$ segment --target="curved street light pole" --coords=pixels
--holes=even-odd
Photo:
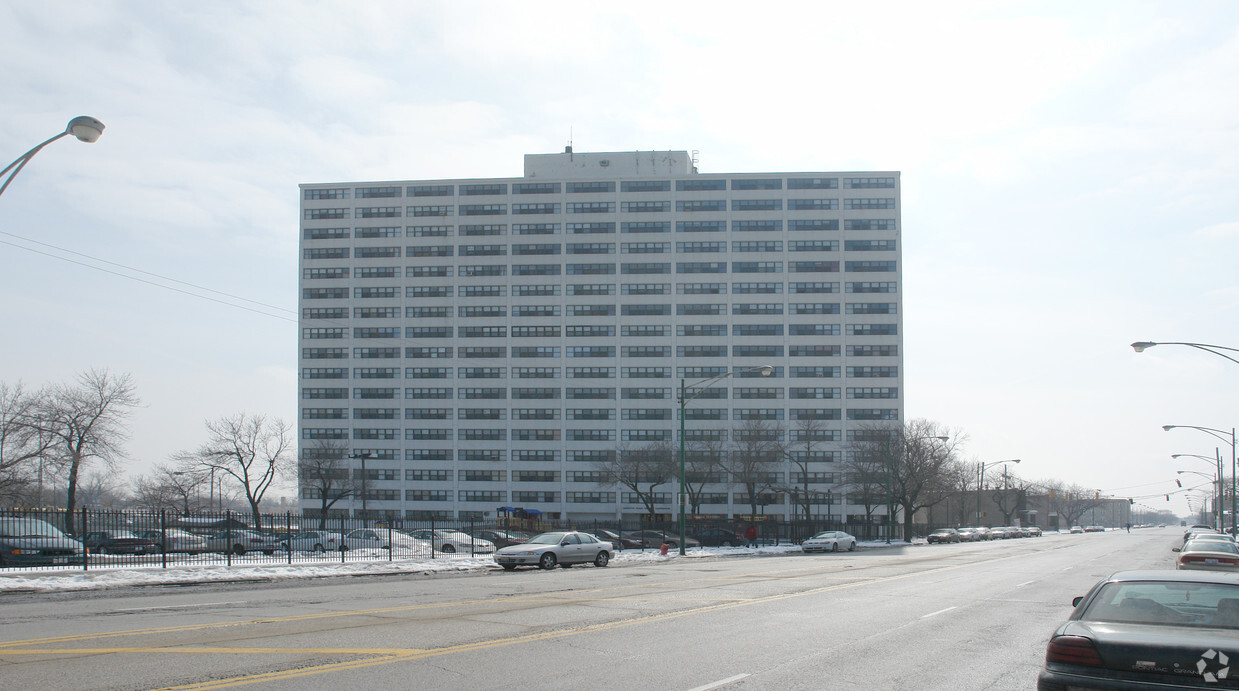
[[[981,497],[984,487],[984,477],[986,468],[1009,463],[1013,463],[1017,464],[1021,462],[1021,459],[1009,459],[986,463],[984,462],[980,463],[976,508],[976,518],[978,526],[980,526],[981,518]]]
[[[1172,458],[1176,459],[1184,457],[1191,457],[1206,461],[1214,466],[1215,475],[1211,476],[1213,482],[1217,487],[1217,493],[1215,501],[1216,527],[1220,530],[1225,530],[1223,513],[1225,504],[1224,499],[1224,470],[1221,457],[1220,450],[1215,449],[1215,458],[1198,454],[1171,454]]]
[[[733,370],[688,386],[682,377],[679,395],[680,421],[680,437],[679,460],[680,471],[679,484],[679,501],[678,522],[679,540],[678,551],[680,556],[685,556],[686,528],[686,500],[685,449],[685,411],[687,403],[697,397],[715,383],[736,374],[759,372],[764,376],[770,376],[775,368],[769,364],[740,370]],[[689,395],[692,390],[696,392]]]
[[[1140,341],[1130,344],[1137,354],[1157,345],[1181,345],[1204,351],[1224,358],[1239,365],[1239,360],[1221,351],[1234,352],[1239,353],[1239,349],[1223,346],[1191,342],[1165,342]],[[1236,452],[1236,439],[1235,428],[1231,429],[1230,442],[1232,450],[1232,500],[1231,504],[1232,514],[1232,520],[1231,531],[1232,535],[1239,536],[1239,483],[1239,463]],[[1223,473],[1219,469],[1219,500],[1224,506],[1224,483],[1221,477]],[[1223,510],[1219,506],[1219,529],[1225,530],[1221,520]],[[1222,432],[1211,428],[1192,427],[1203,431]],[[1164,429],[1169,430],[1176,426],[1165,426]]]
[[[1239,535],[1239,496],[1236,484],[1239,480],[1235,475],[1239,475],[1239,463],[1237,449],[1237,440],[1235,427],[1231,429],[1228,434],[1226,430],[1200,426],[1184,425],[1166,425],[1162,428],[1167,432],[1178,427],[1193,429],[1207,433],[1230,445],[1232,452],[1232,500],[1231,504],[1232,514],[1231,535]],[[1225,505],[1224,488],[1224,468],[1219,454],[1217,459],[1219,490],[1219,529],[1225,530],[1223,514],[1223,509]]]
[[[0,171],[0,176],[12,171],[0,186],[0,196],[4,192],[12,181],[31,158],[47,145],[61,138],[71,135],[84,142],[91,143],[97,141],[105,127],[103,123],[93,117],[85,116],[79,116],[70,121],[64,131],[42,142],[15,160]]]

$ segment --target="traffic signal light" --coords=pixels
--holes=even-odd
[[[1134,500],[1133,498],[1129,498],[1129,505],[1134,505]]]
[[[1166,501],[1169,502],[1170,500],[1169,494],[1168,494],[1164,496],[1166,496]]]

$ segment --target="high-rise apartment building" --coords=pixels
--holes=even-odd
[[[656,487],[615,483],[607,472],[617,459],[654,451],[678,457],[683,432],[692,513],[735,517],[758,512],[795,516],[790,497],[808,491],[816,516],[840,518],[863,511],[847,497],[843,458],[853,432],[903,420],[899,173],[855,172],[699,174],[687,151],[576,153],[525,156],[524,177],[301,184],[300,453],[348,456],[338,472],[360,478],[364,464],[364,494],[337,502],[331,512],[417,519],[494,518],[499,507],[536,509],[553,517],[612,519],[646,513],[642,493],[668,517],[678,511],[679,473]],[[711,463],[780,442],[786,455],[762,463],[759,481],[729,475],[726,463]],[[321,490],[302,477],[303,509],[319,510]]]

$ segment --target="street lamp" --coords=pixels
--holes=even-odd
[[[1206,461],[1215,467],[1215,475],[1212,482],[1216,482],[1218,494],[1215,503],[1215,524],[1220,530],[1224,530],[1224,521],[1223,517],[1224,503],[1224,479],[1222,461],[1219,451],[1215,457],[1210,457],[1198,454],[1172,454],[1172,458],[1177,459],[1183,457],[1191,457]]]
[[[1183,345],[1214,354],[1227,359],[1239,365],[1239,360],[1218,351],[1223,350],[1233,352],[1239,352],[1239,349],[1208,344],[1185,342],[1135,342],[1130,345],[1138,354],[1149,348],[1159,345]]]
[[[688,402],[694,399],[716,382],[734,375],[752,372],[760,372],[763,377],[772,375],[774,368],[771,364],[739,370],[733,370],[696,383],[688,387],[682,377],[679,395],[680,421],[680,442],[679,459],[680,463],[679,494],[679,518],[678,522],[679,536],[679,545],[678,549],[680,556],[685,556],[686,528],[685,512],[687,500],[685,465],[685,409]],[[689,396],[690,391],[696,392]]]
[[[373,455],[369,452],[362,452],[351,454],[347,457],[354,459],[359,459],[361,466],[362,489],[361,489],[363,509],[363,520],[368,519],[367,502],[367,479],[365,461]]]
[[[0,187],[0,196],[30,159],[44,147],[52,142],[69,135],[73,135],[81,141],[91,143],[97,141],[101,135],[105,125],[95,118],[87,116],[80,116],[71,120],[64,131],[46,140],[19,157],[0,171],[0,176],[11,171]]]
[[[979,527],[981,520],[981,494],[984,488],[984,478],[985,472],[988,467],[1010,463],[1020,464],[1021,459],[1008,459],[988,463],[982,462],[979,469],[979,479],[977,492],[976,513],[976,517]]]
[[[1199,426],[1183,425],[1164,425],[1163,430],[1169,431],[1178,427],[1193,429],[1207,433],[1222,441],[1230,444],[1232,451],[1232,525],[1231,529],[1232,535],[1239,535],[1239,499],[1236,495],[1236,473],[1239,468],[1239,463],[1236,459],[1237,454],[1236,435],[1235,427],[1229,431],[1229,439],[1226,430]],[[1224,497],[1224,470],[1220,456],[1217,457],[1219,492],[1219,529],[1224,530],[1223,508],[1225,504]]]

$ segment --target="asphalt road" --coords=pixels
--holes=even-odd
[[[268,585],[145,588],[101,594],[11,595],[0,601],[0,685],[7,689],[310,688],[524,689],[1026,689],[1033,688],[1049,634],[1070,613],[1070,599],[1110,572],[1130,568],[1170,568],[1179,528],[962,544],[865,549],[852,553],[709,559],[673,559],[659,564],[490,573],[477,575],[344,578]]]

